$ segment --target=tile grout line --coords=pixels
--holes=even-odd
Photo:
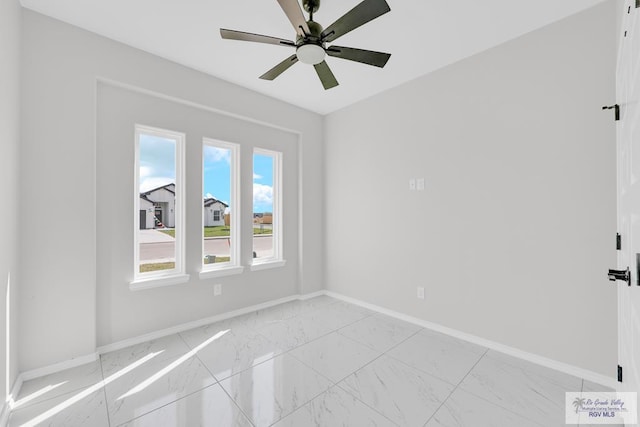
[[[291,348],[271,358],[251,367],[257,366],[279,356],[288,355],[321,377],[325,379],[330,383],[329,387],[311,398],[299,406],[293,411],[271,424],[269,425],[272,426],[294,413],[305,406],[318,397],[325,393],[330,389],[334,387],[338,387],[344,391],[344,390],[335,383],[332,379],[327,377],[303,361],[291,354],[295,350],[301,347],[314,342],[334,333],[338,333],[338,330],[349,326],[374,315],[372,313],[361,318],[332,330],[313,339]],[[255,331],[273,344],[272,340],[259,332],[259,330]],[[330,303],[316,309],[319,310],[335,303]],[[290,320],[301,315],[297,315],[284,320]],[[244,369],[246,370],[251,369],[250,368]],[[238,375],[236,374],[232,375],[233,376]]]
[[[449,394],[441,403],[425,423],[423,427],[425,427],[433,418],[442,407],[448,401],[451,396],[458,388],[467,377],[480,362],[486,355],[489,350],[488,347],[469,370],[458,383],[457,383]]]
[[[399,426],[399,424],[389,418],[356,396],[351,392],[342,386],[341,387],[338,383],[336,386],[359,402],[373,411],[377,414],[391,422],[393,424],[397,426]],[[379,357],[381,357],[385,354],[383,354]],[[342,379],[341,383],[344,381]]]
[[[217,383],[217,384],[228,397],[231,401],[238,409],[243,416],[244,416],[251,426],[255,427],[256,425],[253,419],[248,416],[242,408],[236,401],[223,386],[219,383]]]
[[[373,411],[391,422],[395,425],[399,425],[397,423],[389,418],[385,415],[380,412],[356,396],[351,392],[344,387],[340,385],[345,379],[353,375],[359,371],[372,364],[384,356],[391,357],[387,355],[387,352],[391,350],[400,345],[414,336],[420,332],[423,328],[420,327],[419,329],[387,350],[382,352],[381,354],[352,373],[343,378],[340,382],[335,385],[342,390]],[[371,347],[365,345],[367,347],[371,349]],[[396,360],[395,357],[391,359]],[[358,342],[359,344],[364,345],[363,344]],[[356,341],[352,339],[355,343]]]
[[[315,399],[326,392],[337,384],[331,379],[322,374],[301,360],[290,353],[294,350],[303,346],[311,343],[338,331],[338,330],[349,326],[376,314],[372,313],[353,321],[330,331],[313,339],[291,348],[285,351],[259,363],[251,366],[224,379],[225,380],[241,373],[249,369],[253,368],[271,360],[279,356],[288,355],[321,377],[325,379],[330,383],[329,387],[311,398],[299,406],[293,411],[271,424],[274,425],[308,404]],[[256,328],[255,332],[267,339],[270,343],[275,344],[271,339],[260,332],[260,328]],[[329,303],[315,309],[312,312],[319,310],[340,302],[339,300],[334,303]],[[309,313],[302,314],[298,314],[280,321],[281,322],[288,321],[300,316],[303,316]],[[229,396],[232,400],[241,410],[244,413],[234,399]],[[229,395],[226,389],[220,385],[228,396]],[[383,352],[380,356],[384,354]],[[345,390],[340,387],[340,389]]]
[[[105,402],[105,408],[107,415],[107,422],[109,427],[112,427],[111,424],[109,407],[109,403],[108,398],[106,392],[106,384],[104,384],[105,379],[103,366],[102,363],[102,358],[100,354],[98,357],[98,361],[100,368],[101,375],[103,384],[102,388],[104,396]]]
[[[201,392],[206,389],[217,385],[217,383],[203,388],[184,395],[180,398],[171,402],[169,402],[157,408],[151,410],[142,414],[136,416],[128,420],[122,422],[114,427],[119,427],[150,414],[177,402],[183,400],[192,395]],[[109,426],[112,427],[114,426]]]
[[[205,365],[201,362],[196,353],[194,356],[198,359],[198,361],[209,373],[216,382],[210,385],[188,393],[183,396],[149,411],[134,417],[119,424],[115,427],[118,427],[137,419],[152,413],[186,398],[194,394],[202,391],[219,383],[216,378],[216,377],[211,374]],[[193,350],[184,339],[179,332],[176,334],[189,350]],[[106,397],[106,386],[102,386],[105,392],[105,399]],[[109,423],[111,427],[111,423],[109,418]],[[184,354],[181,357],[179,354],[178,358],[182,357]],[[147,342],[154,341],[155,340],[151,340]],[[103,375],[103,381],[104,379],[104,373]]]
[[[479,399],[488,404],[496,407],[506,411],[528,421],[541,427],[547,427],[543,424],[541,424],[536,421],[533,421],[524,415],[502,405],[492,402],[488,400],[484,397],[479,395],[474,392],[463,389],[459,387],[466,378],[471,372],[481,361],[484,358],[490,359],[491,357],[486,355],[492,350],[488,348],[483,355],[459,383],[456,387],[454,391],[459,389],[461,391],[469,394]],[[506,363],[504,364],[514,367],[512,364]],[[496,361],[500,363],[505,363],[502,361]]]
[[[201,363],[213,377],[224,392],[253,426],[255,426],[253,421],[244,411],[236,401],[221,384],[221,382],[255,367],[272,360],[277,357],[287,354],[297,348],[319,339],[336,331],[337,330],[332,330],[326,334],[309,341],[278,354],[276,354],[272,357],[257,364],[250,366],[223,379],[219,379],[215,376],[198,356],[197,353],[195,355]],[[335,385],[332,380],[326,377],[294,356],[290,355],[292,357],[300,363],[310,369],[315,373],[326,379],[331,384],[328,389],[321,392],[313,397],[290,413],[275,421],[272,425],[287,417],[309,403]],[[256,328],[254,332],[260,335],[272,344],[276,344],[271,339],[267,337],[258,330],[262,328]],[[335,301],[335,302],[322,305],[322,306],[314,308],[311,312],[317,311],[339,302],[340,301]],[[307,313],[302,314],[298,313],[298,314],[280,320],[279,322],[289,321],[299,316],[309,314]],[[188,348],[191,348],[180,332],[178,334]],[[359,319],[345,326],[347,326],[363,319]],[[210,325],[217,323],[216,321]],[[209,326],[208,324],[203,327]]]
[[[222,385],[220,380],[218,378],[209,368],[199,356],[196,351],[195,356],[201,364],[209,373],[216,382],[209,386],[203,388],[193,393],[189,394],[189,396],[196,393],[204,390],[207,388],[212,387],[217,385],[228,397],[231,401],[238,409],[241,414],[247,419],[251,426],[255,427],[253,421],[244,411],[240,406],[230,395],[227,391]],[[188,344],[186,340],[182,335],[182,333],[178,333],[178,334],[187,347],[193,350],[193,348]],[[199,329],[198,327],[193,329]],[[204,327],[209,326],[208,324]]]

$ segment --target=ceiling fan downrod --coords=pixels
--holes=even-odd
[[[313,13],[317,12],[320,6],[320,0],[302,0],[304,10],[308,12],[311,16],[310,20],[312,20],[312,17]]]
[[[273,80],[297,62],[313,65],[325,90],[339,85],[324,57],[329,56],[383,68],[392,55],[387,53],[333,45],[326,47],[326,43],[333,43],[336,39],[369,22],[385,14],[391,10],[386,0],[364,0],[342,16],[326,29],[313,20],[313,15],[319,8],[321,0],[301,0],[302,8],[299,0],[276,0],[297,32],[295,41],[268,36],[221,28],[220,32],[223,39],[256,42],[296,48],[296,52],[259,77],[264,80]],[[303,10],[309,12],[309,20],[304,19]]]

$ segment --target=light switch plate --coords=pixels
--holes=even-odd
[[[425,299],[425,288],[423,287],[417,287],[417,298],[422,300]]]
[[[413,191],[414,190],[416,190],[416,180],[413,178],[412,177],[409,181],[409,189]]]

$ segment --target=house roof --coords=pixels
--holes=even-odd
[[[140,198],[150,203],[152,203],[154,202],[147,197],[147,196],[148,195],[142,194],[141,193]]]
[[[165,185],[164,185],[142,193],[140,193],[140,198],[149,202],[154,203],[155,202],[148,197],[151,193],[153,193],[159,190],[165,190],[175,195],[175,190],[168,188],[171,187],[175,188],[175,183],[170,183]],[[225,207],[229,207],[229,205],[221,201],[214,198],[205,198],[204,201],[204,207],[207,207],[217,203],[221,204]]]
[[[163,189],[175,195],[175,190],[168,188],[171,187],[175,188],[175,184],[174,183],[170,183],[163,186],[158,187],[148,191],[141,193],[140,194],[141,197],[145,197],[152,193]]]
[[[226,207],[228,207],[229,206],[225,203],[214,198],[208,198],[204,199],[204,207],[207,207],[213,205],[211,204],[219,203]]]

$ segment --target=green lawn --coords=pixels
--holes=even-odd
[[[155,271],[163,270],[167,270],[175,268],[175,262],[162,262],[164,263],[142,264],[140,266],[140,273]]]
[[[143,273],[147,272],[165,270],[169,270],[175,268],[175,262],[162,262],[164,263],[141,264],[140,267],[140,272]],[[215,263],[221,263],[230,261],[230,257],[216,257]],[[207,263],[205,260],[205,264]]]
[[[230,228],[225,226],[211,226],[209,227],[204,227],[204,237],[225,237],[230,235]],[[253,235],[266,234],[271,234],[272,230],[267,229],[253,228]],[[164,233],[173,237],[175,237],[175,230],[158,230]]]

